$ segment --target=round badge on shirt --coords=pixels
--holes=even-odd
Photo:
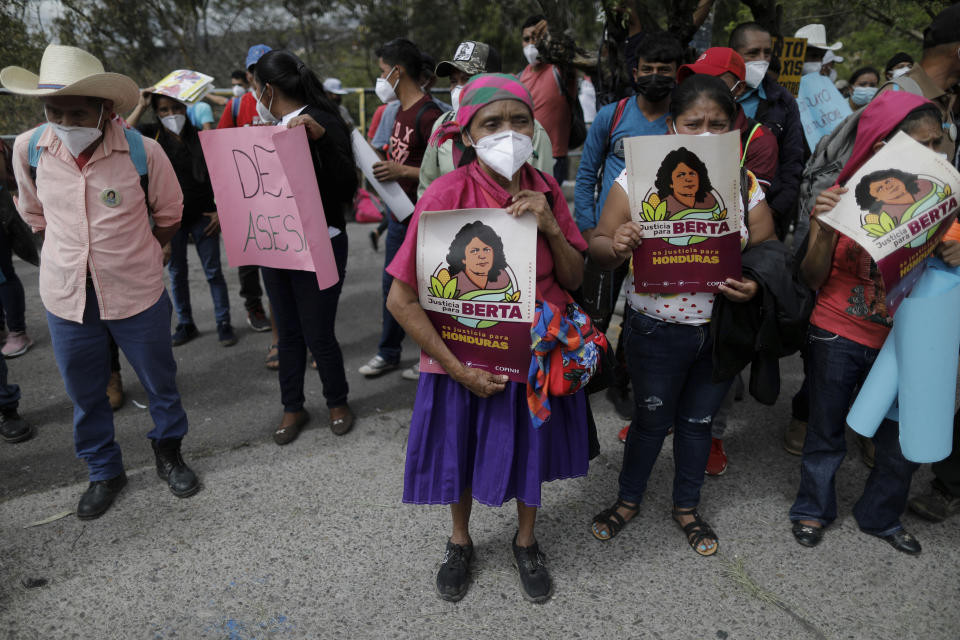
[[[112,208],[118,206],[122,201],[122,197],[120,193],[117,189],[107,188],[102,191],[100,195],[101,201],[108,207]]]

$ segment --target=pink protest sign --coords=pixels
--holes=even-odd
[[[741,279],[740,243],[741,211],[739,156],[739,133],[733,132],[709,137],[675,135],[634,137],[625,141],[627,189],[633,220],[643,226],[643,240],[634,253],[633,262],[636,292],[669,294],[693,292],[715,292],[727,277]]]
[[[535,217],[527,215],[516,218],[499,209],[472,209],[446,212],[424,212],[419,219],[417,263],[418,292],[421,306],[448,347],[464,365],[508,376],[512,381],[525,382],[531,359],[531,326],[534,310],[537,230]],[[438,363],[423,352],[421,356],[421,370],[430,373],[445,373]]]
[[[332,286],[339,280],[304,126],[287,129],[276,127],[243,127],[200,132],[200,138],[214,191],[225,249],[230,266],[253,265],[315,272],[321,290]]]

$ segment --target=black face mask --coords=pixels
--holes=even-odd
[[[635,90],[638,94],[642,95],[648,100],[655,103],[660,101],[667,97],[676,85],[674,77],[657,74],[651,74],[642,76],[634,80],[633,85]]]

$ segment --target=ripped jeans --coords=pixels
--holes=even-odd
[[[639,313],[632,313],[624,334],[627,364],[634,390],[635,409],[624,451],[622,468],[619,478],[619,497],[626,502],[639,503],[645,491],[648,480],[669,429],[674,426],[674,450],[675,472],[673,490],[673,502],[676,507],[687,509],[698,505],[711,443],[712,420],[733,380],[712,383],[712,341],[709,324],[695,326],[664,322]]]

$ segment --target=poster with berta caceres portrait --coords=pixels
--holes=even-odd
[[[454,211],[422,212],[418,226],[417,279],[420,304],[449,349],[465,365],[497,374],[506,374],[512,382],[525,382],[530,364],[530,326],[533,319],[536,290],[536,263],[537,223],[534,215],[514,217],[501,209],[468,209]],[[420,365],[421,371],[429,373],[446,373],[438,363],[423,351]]]
[[[736,160],[739,156],[739,133],[707,136],[669,135],[628,138],[625,143],[628,196],[632,219],[643,226],[643,240],[634,252],[633,261],[635,289],[639,293],[657,293],[716,292],[726,278],[741,279],[741,223],[740,170]]]
[[[893,314],[922,273],[926,260],[934,251],[960,210],[960,176],[949,160],[918,143],[905,133],[900,132],[856,172],[847,182],[847,191],[833,210],[819,217],[820,222],[826,223],[864,248],[875,263],[884,284],[888,312]]]

